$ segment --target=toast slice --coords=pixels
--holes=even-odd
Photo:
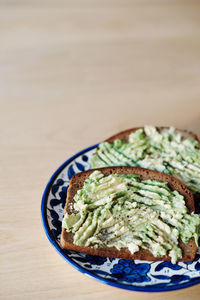
[[[108,138],[101,143],[108,143],[113,144],[115,140],[119,139],[128,143],[129,135],[135,132],[140,129],[144,129],[144,127],[138,127],[122,131]],[[195,190],[196,188],[193,190],[192,184],[188,186],[187,182],[184,178],[180,172],[178,174],[176,167],[175,167],[174,171],[168,173],[175,177],[184,182],[189,189],[193,192],[195,201],[196,209],[198,211],[200,211],[200,194],[199,190]],[[197,135],[190,131],[178,129],[175,129],[175,133],[180,133],[184,140],[185,139],[191,138],[195,140],[199,143],[198,148],[200,154],[200,140]],[[152,164],[151,166],[142,165],[142,164],[141,160],[140,162],[136,161],[136,164],[129,164],[132,166],[142,167],[145,168],[154,169],[165,173],[165,171],[159,170],[156,166]],[[116,164],[101,162],[100,158],[100,163],[97,165],[93,167],[95,168],[99,167],[98,168],[115,165]],[[163,126],[159,127],[155,127],[158,132],[160,133],[162,132],[170,129],[170,127],[166,127]],[[99,146],[98,146],[94,155],[95,156],[91,158],[91,163],[93,158],[98,156]],[[125,164],[122,157],[121,163],[120,161],[118,165],[124,166],[126,163]],[[200,172],[200,168],[198,166],[198,172]],[[199,184],[200,186],[200,181]]]
[[[74,234],[71,232],[67,232],[65,228],[62,226],[61,241],[61,248],[81,252],[93,255],[103,256],[107,257],[129,259],[136,259],[152,261],[157,261],[161,260],[165,261],[169,261],[171,260],[170,256],[163,256],[155,257],[150,251],[145,249],[141,249],[133,254],[126,248],[121,248],[119,251],[117,248],[113,247],[95,248],[77,245],[73,243],[73,238]],[[178,191],[184,197],[185,203],[189,213],[194,212],[194,203],[193,194],[188,190],[184,184],[177,179],[169,175],[164,174],[159,172],[147,169],[135,167],[107,167],[98,169],[106,176],[113,174],[135,174],[139,176],[140,180],[147,180],[147,179],[160,181],[161,182],[167,182],[170,189]],[[70,181],[68,190],[67,195],[67,199],[65,207],[64,212],[69,214],[76,213],[74,209],[74,197],[78,190],[79,190],[83,187],[85,180],[96,170],[89,170],[77,174],[72,177]],[[192,237],[187,244],[186,244],[179,240],[179,246],[182,250],[182,258],[178,260],[188,262],[194,260],[197,249],[197,246],[194,238]]]

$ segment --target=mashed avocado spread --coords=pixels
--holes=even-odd
[[[105,142],[100,144],[98,149],[91,159],[91,164],[92,168],[95,168],[111,166],[137,166],[155,170],[172,175],[182,181],[193,193],[200,192],[200,145],[197,140],[190,138],[184,138],[182,134],[175,131],[175,128],[166,129],[159,133],[156,128],[152,126],[145,126],[144,129],[140,129],[130,134],[127,142],[117,139],[112,143]]]
[[[162,182],[154,180],[140,180],[138,176],[133,174],[112,174],[108,176],[104,176],[101,171],[94,171],[85,181],[82,189],[78,190],[74,198],[74,208],[75,212],[70,214],[66,213],[63,219],[62,225],[67,231],[74,233],[73,243],[77,245],[82,245],[95,248],[108,247],[115,247],[119,249],[127,247],[131,253],[135,253],[141,248],[150,250],[154,256],[163,256],[167,254],[171,257],[172,263],[176,263],[177,259],[182,258],[182,251],[178,244],[179,238],[186,244],[192,236],[194,237],[197,244],[198,238],[198,228],[200,224],[200,217],[195,213],[188,214],[183,196],[176,191],[172,191],[168,186],[166,182]]]

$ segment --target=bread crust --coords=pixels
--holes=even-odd
[[[169,261],[172,259],[168,256],[158,257],[154,257],[152,253],[148,250],[142,249],[137,252],[133,254],[126,248],[118,250],[114,247],[108,247],[96,249],[90,247],[80,246],[73,244],[73,234],[66,232],[66,228],[62,228],[61,237],[61,248],[86,253],[91,255],[95,255],[115,258],[132,259],[137,259],[151,261],[157,261],[161,260],[165,261]],[[177,191],[184,196],[185,202],[189,213],[194,212],[194,200],[192,192],[188,190],[186,186],[182,182],[170,175],[164,174],[157,171],[142,168],[134,167],[107,167],[98,169],[106,176],[113,174],[135,174],[139,175],[141,180],[149,179],[162,181],[166,181],[171,189]],[[67,193],[67,199],[64,211],[64,213],[68,212],[70,214],[75,212],[73,208],[74,198],[77,191],[83,187],[84,182],[90,175],[95,169],[76,174],[72,177],[70,181],[69,186]],[[177,261],[185,261],[189,262],[194,260],[197,248],[194,238],[191,238],[189,242],[186,244],[179,240],[179,245],[183,253],[183,257]]]

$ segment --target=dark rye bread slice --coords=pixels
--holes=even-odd
[[[128,141],[128,139],[129,135],[139,129],[144,129],[143,125],[142,127],[138,127],[125,130],[118,133],[110,137],[103,142],[106,142],[113,143],[115,139],[119,139],[121,140]],[[176,128],[176,132],[179,132],[186,138],[192,137],[200,143],[200,140],[196,134],[190,131]],[[195,203],[196,209],[194,210],[199,211],[200,211],[200,193],[195,193],[194,196]],[[161,132],[164,130],[166,130],[170,128],[166,126],[160,126],[155,128],[160,132]],[[97,148],[98,150],[98,147]]]
[[[62,228],[61,239],[61,247],[64,249],[72,250],[89,254],[94,255],[116,258],[132,259],[136,259],[152,261],[164,260],[165,261],[169,261],[172,259],[168,256],[158,257],[154,257],[150,251],[143,249],[133,254],[126,248],[121,249],[120,251],[113,247],[108,247],[96,249],[90,247],[80,246],[73,244],[73,234],[66,232],[65,228]],[[159,172],[147,169],[135,167],[107,167],[98,169],[105,175],[116,174],[135,174],[139,175],[141,180],[149,179],[163,181],[168,182],[168,186],[173,190],[177,190],[181,194],[184,196],[185,202],[189,213],[194,212],[194,202],[192,193],[188,190],[184,184],[175,178],[169,175],[164,174]],[[77,174],[72,177],[70,181],[68,190],[67,195],[67,199],[64,211],[64,213],[68,212],[70,214],[75,212],[73,208],[74,198],[77,191],[83,187],[84,182],[95,169],[93,170],[85,171]],[[177,260],[180,261],[193,261],[197,250],[197,247],[194,238],[191,238],[189,242],[186,244],[179,240],[179,245],[182,249],[183,255],[182,259]]]

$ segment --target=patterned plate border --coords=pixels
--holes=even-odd
[[[56,177],[61,173],[63,169],[79,156],[91,150],[92,150],[98,146],[98,143],[85,149],[77,153],[62,164],[55,172],[51,177],[47,185],[43,194],[41,205],[41,213],[43,226],[46,234],[50,242],[64,259],[75,268],[82,273],[103,283],[115,287],[129,290],[147,292],[159,292],[170,291],[189,287],[200,283],[200,277],[192,279],[188,282],[171,286],[154,287],[148,286],[148,288],[144,286],[137,286],[115,282],[110,279],[103,278],[96,275],[80,266],[69,257],[60,247],[56,242],[54,237],[50,230],[47,218],[47,202],[50,191]]]

